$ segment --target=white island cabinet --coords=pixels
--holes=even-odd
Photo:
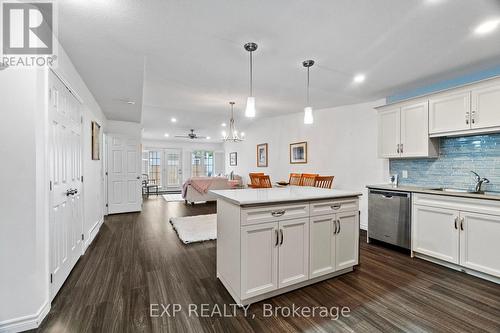
[[[309,187],[292,187],[283,188],[230,190],[217,190],[211,191],[217,198],[217,276],[238,304],[245,305],[345,273],[352,271],[354,266],[358,264],[359,246],[359,197],[362,193]]]

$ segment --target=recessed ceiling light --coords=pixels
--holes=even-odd
[[[474,32],[478,35],[482,35],[490,33],[494,31],[500,24],[500,19],[495,19],[493,20],[489,20],[482,23],[475,28]]]
[[[222,127],[226,127],[227,126],[226,123],[222,123],[221,125]]]
[[[130,105],[135,105],[135,101],[127,101],[126,103]]]
[[[212,138],[209,136],[207,136],[206,139],[209,140]]]
[[[173,117],[171,118],[171,122],[175,123],[176,121],[177,123],[177,119]]]
[[[353,78],[353,82],[356,83],[363,83],[365,81],[366,77],[364,74],[358,74]]]
[[[167,133],[164,134],[165,137],[169,137],[169,134]]]

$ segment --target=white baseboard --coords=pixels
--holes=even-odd
[[[50,302],[47,301],[35,314],[17,318],[7,320],[0,323],[0,333],[4,333],[19,332],[38,328],[41,323],[50,310]]]
[[[84,247],[85,248],[84,253],[86,250],[90,245],[93,241],[97,235],[104,221],[104,216],[103,218],[95,223],[88,232]]]
[[[360,229],[363,230],[367,231],[368,226],[363,224],[360,224]]]

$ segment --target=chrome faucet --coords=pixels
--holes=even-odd
[[[487,178],[481,177],[476,172],[472,171],[470,172],[473,173],[475,177],[476,182],[475,187],[475,192],[477,193],[481,193],[481,188],[483,183],[490,183],[490,182]]]

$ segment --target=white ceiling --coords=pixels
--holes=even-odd
[[[335,0],[276,0],[272,1],[214,0],[209,1],[121,0],[59,0],[59,34],[61,42],[109,119],[143,122],[145,139],[163,139],[165,131],[173,136],[194,128],[199,134],[212,136],[214,141],[220,137],[221,123],[228,120],[230,99],[235,101],[240,126],[244,127],[249,120],[241,118],[248,91],[248,54],[243,48],[244,42],[255,41],[260,47],[254,54],[254,91],[257,102],[258,118],[301,111],[304,105],[305,89],[305,69],[300,65],[304,59],[314,59],[316,63],[311,69],[311,103],[317,109],[371,100],[416,87],[500,64],[500,31],[480,38],[473,34],[474,27],[485,20],[500,17],[500,1],[496,0]],[[357,86],[351,83],[356,73],[366,73],[366,82]],[[128,105],[121,100],[136,100],[136,105]],[[179,119],[175,125],[170,122],[171,116]]]

